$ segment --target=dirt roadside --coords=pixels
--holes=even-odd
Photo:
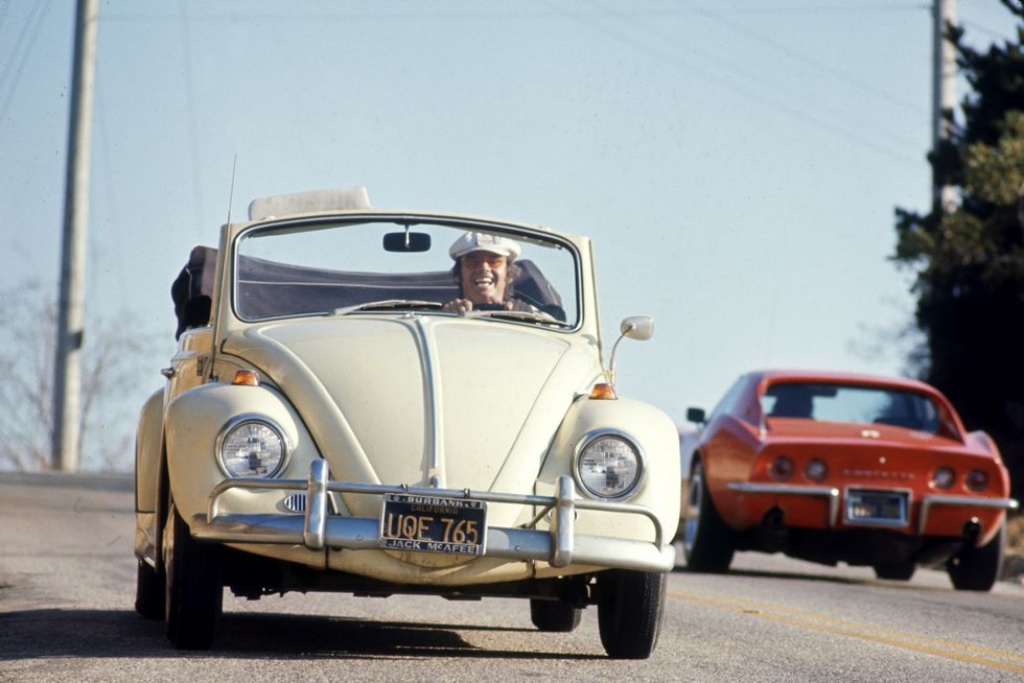
[[[1017,514],[1008,518],[1007,527],[1007,546],[1001,580],[1018,582],[1024,585],[1024,514]]]

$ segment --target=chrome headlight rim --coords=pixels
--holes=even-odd
[[[284,431],[278,423],[265,415],[254,413],[247,413],[235,416],[226,422],[217,435],[215,445],[216,460],[220,470],[227,478],[232,479],[246,478],[241,475],[233,474],[226,464],[224,457],[224,444],[229,434],[240,427],[250,423],[259,424],[268,428],[273,432],[281,442],[282,456],[276,467],[264,475],[251,475],[256,478],[267,479],[277,477],[286,467],[290,459],[291,449]]]
[[[647,459],[644,451],[633,437],[621,430],[612,428],[603,428],[586,432],[578,441],[573,454],[573,476],[578,488],[586,497],[600,501],[622,501],[636,496],[643,488],[646,482]],[[592,490],[584,483],[580,467],[580,460],[586,449],[599,440],[605,438],[613,438],[623,442],[632,450],[635,455],[637,463],[637,474],[632,484],[621,492],[613,496],[605,496]]]

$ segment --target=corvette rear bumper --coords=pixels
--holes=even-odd
[[[796,484],[775,484],[744,482],[730,482],[727,486],[729,490],[739,493],[748,494],[799,496],[814,498],[825,498],[828,502],[828,528],[833,528],[837,526],[841,505],[842,494],[839,488],[823,486],[811,486]],[[1012,498],[990,498],[945,494],[929,494],[920,498],[920,510],[917,533],[923,534],[927,526],[930,511],[937,507],[952,507],[1005,510],[1016,510],[1019,506],[1018,501]]]
[[[1011,498],[982,498],[944,494],[926,495],[921,499],[921,506],[918,533],[923,534],[927,524],[930,508],[941,506],[950,507],[961,507],[985,509],[1016,510],[1019,506],[1018,501]]]
[[[675,548],[667,541],[661,521],[651,509],[639,505],[577,498],[572,477],[565,475],[559,477],[556,496],[527,495],[330,481],[325,461],[317,460],[312,463],[308,480],[290,479],[242,479],[226,480],[214,488],[209,497],[207,514],[194,515],[191,521],[192,534],[198,539],[216,542],[301,545],[313,550],[329,549],[378,549],[382,547],[380,519],[344,516],[329,513],[329,492],[378,495],[398,493],[432,497],[455,498],[535,507],[534,525],[551,511],[550,529],[488,527],[483,556],[520,561],[544,561],[557,568],[575,564],[667,573],[675,567]],[[298,491],[306,494],[306,508],[304,514],[223,514],[218,512],[220,497],[230,489]],[[647,517],[654,530],[654,542],[577,534],[573,526],[577,510],[594,510]]]

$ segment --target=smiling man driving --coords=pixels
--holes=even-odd
[[[467,232],[454,242],[448,252],[455,261],[452,272],[460,291],[460,296],[444,304],[443,311],[462,313],[474,310],[497,310],[536,311],[532,306],[514,297],[514,282],[520,271],[514,262],[522,250],[515,241],[499,236],[476,232]]]

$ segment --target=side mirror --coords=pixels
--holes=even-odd
[[[706,414],[704,409],[695,407],[691,407],[687,409],[686,416],[687,421],[699,424],[704,424],[706,421]]]
[[[618,346],[622,339],[628,337],[632,339],[644,341],[650,339],[653,335],[653,318],[649,316],[631,316],[624,319],[620,325],[620,335],[613,346],[606,375],[609,384],[614,385],[615,377],[615,356]]]
[[[654,322],[652,317],[648,316],[631,316],[624,319],[620,325],[620,332],[624,335],[632,339],[644,341],[649,339],[653,336],[654,330]]]

